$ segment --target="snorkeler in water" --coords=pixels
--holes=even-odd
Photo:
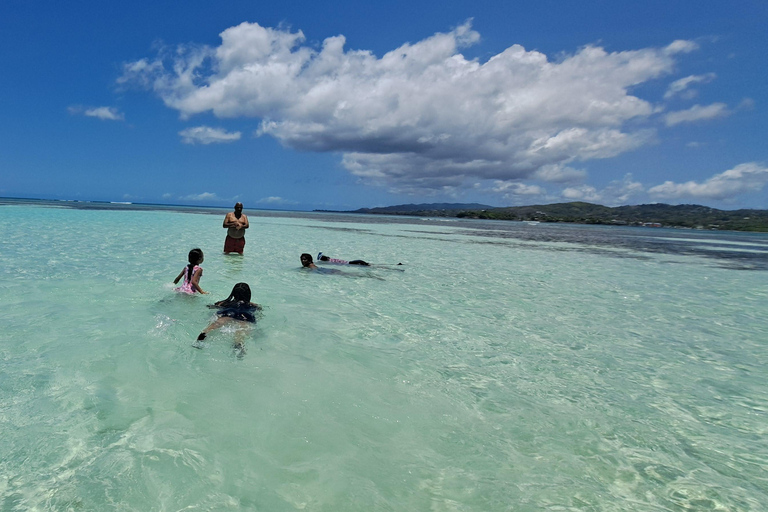
[[[207,294],[208,292],[203,291],[199,284],[200,279],[203,273],[203,269],[199,265],[203,263],[204,259],[204,255],[202,249],[195,248],[189,251],[188,258],[189,264],[185,267],[175,279],[172,283],[177,284],[183,278],[182,285],[176,288],[176,291],[188,294],[194,294],[196,293]]]
[[[256,315],[262,311],[262,306],[251,302],[251,291],[248,283],[240,282],[234,286],[228,298],[207,306],[218,310],[215,314],[218,318],[201,331],[197,338],[198,342],[205,340],[209,332],[227,325],[237,325],[234,347],[240,356],[245,355],[244,338],[251,324],[256,323]]]
[[[360,259],[351,261],[329,257],[320,252],[317,257],[318,262],[328,263],[340,265],[354,265],[370,267],[374,267],[388,269],[394,266],[402,266],[402,263],[383,264],[381,263],[377,264],[368,262]],[[396,270],[402,271],[402,269],[391,269]]]
[[[370,264],[363,260],[357,259],[359,260],[353,260],[349,261],[340,259],[332,258],[324,255],[321,251],[316,258],[320,261],[337,264],[359,265],[364,266],[369,266]]]
[[[307,253],[302,253],[300,257],[300,262],[301,260],[302,267],[310,269],[316,269],[318,268],[314,263],[313,259],[311,255]]]
[[[320,268],[315,264],[311,255],[307,253],[302,253],[300,259],[302,266],[302,270],[306,269],[314,271],[320,274],[330,274],[353,278],[364,277],[372,278],[378,280],[384,280],[380,277],[369,273],[352,273],[336,269],[324,268]]]

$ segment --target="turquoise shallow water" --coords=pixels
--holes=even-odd
[[[245,257],[223,256],[221,215],[161,210],[98,210],[0,205],[0,501],[0,510],[251,510],[618,511],[765,510],[768,502],[768,324],[768,235],[559,225],[395,219],[340,215],[251,212]],[[246,342],[246,356],[238,358],[232,348],[232,331],[213,333],[202,350],[191,347],[195,336],[212,317],[205,304],[225,298],[236,281],[247,281],[266,311]],[[298,270],[300,252],[385,263],[403,262],[404,273],[388,268],[343,268],[344,274],[326,275]],[[206,253],[202,286],[210,296],[176,296],[171,283],[196,245]]]

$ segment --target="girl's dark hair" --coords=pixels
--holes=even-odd
[[[221,302],[225,303],[246,302],[250,302],[251,298],[251,292],[250,288],[248,284],[243,282],[235,284],[232,290],[229,297]]]
[[[200,260],[203,256],[203,251],[199,248],[195,248],[189,251],[188,258],[189,263],[187,267],[187,281],[191,281],[192,273],[194,267]]]

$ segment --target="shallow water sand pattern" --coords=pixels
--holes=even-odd
[[[768,389],[766,235],[576,226],[377,218],[339,215],[253,212],[244,257],[222,255],[221,216],[147,210],[124,211],[14,206],[0,206],[0,320],[0,510],[527,510],[763,510],[768,500]],[[247,281],[266,310],[238,360],[230,332],[213,333],[201,351],[191,345],[212,314],[205,304],[225,297],[236,281]],[[319,275],[299,270],[298,254],[321,251],[333,256],[404,265],[404,271],[344,267],[345,275]],[[170,284],[193,246],[205,250],[204,297],[177,297]]]

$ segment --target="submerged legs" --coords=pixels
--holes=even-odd
[[[219,328],[234,320],[229,317],[219,317],[213,322],[205,328],[202,331],[198,336],[197,340],[200,341],[204,340],[206,337],[208,332]]]
[[[246,353],[245,348],[245,338],[249,331],[250,323],[228,317],[219,317],[200,332],[197,338],[197,342],[205,340],[209,332],[222,327],[233,322],[237,324],[237,328],[234,334],[234,340],[233,347],[239,358],[243,357]],[[193,345],[197,348],[203,348],[198,342]]]

